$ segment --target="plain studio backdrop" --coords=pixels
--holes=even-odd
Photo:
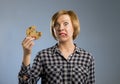
[[[120,0],[0,0],[0,84],[18,84],[18,78],[17,78],[21,65],[23,53],[21,43],[23,39],[24,39],[26,35],[25,34],[26,28],[27,28],[32,25],[33,25],[37,26],[37,30],[43,32],[42,36],[39,40],[35,41],[35,45],[33,48],[33,50],[31,62],[37,53],[37,52],[43,49],[54,45],[56,42],[53,38],[50,32],[50,24],[51,16],[56,12],[59,10],[64,9],[73,10],[77,13],[80,20],[81,27],[81,31],[79,36],[75,41],[75,42],[79,47],[83,48],[89,52],[92,53],[95,58],[95,68],[96,84],[120,84],[120,31]],[[39,83],[40,84],[40,80]]]

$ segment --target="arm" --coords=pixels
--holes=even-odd
[[[95,84],[95,64],[93,56],[90,62],[89,69],[89,70],[88,83],[86,84]]]
[[[22,65],[21,69],[18,75],[18,76],[19,82],[18,80],[19,84],[37,84],[38,79],[39,80],[41,72],[43,71],[42,68],[42,64],[40,59],[41,59],[39,55],[39,53],[34,60],[31,68],[30,65],[26,66],[23,64]]]
[[[30,60],[33,44],[34,46],[34,41],[33,43],[34,38],[28,37],[27,37],[23,40],[22,44],[23,50],[23,63],[26,67],[27,66],[30,64]]]
[[[23,63],[20,71],[18,76],[19,80],[19,84],[25,84],[29,83],[30,75],[29,76],[30,72],[30,59],[33,45],[34,45],[33,39],[34,41],[34,39],[30,37],[26,37],[23,41],[22,43],[23,51],[23,59],[22,63]],[[34,84],[34,83],[33,82],[33,84]]]

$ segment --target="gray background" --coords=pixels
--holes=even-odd
[[[50,20],[52,15],[57,11],[63,9],[69,9],[73,10],[78,14],[81,24],[81,32],[79,36],[75,41],[78,45],[80,47],[92,53],[95,58],[95,66],[96,84],[120,84],[120,61],[119,63],[120,56],[119,52],[120,52],[120,21],[120,0],[0,0],[0,84],[17,84],[18,81],[17,76],[20,69],[21,64],[22,60],[22,50],[21,43],[25,36],[25,32],[26,28],[32,25],[36,25],[38,31],[42,31],[43,33],[42,38],[36,41],[35,40],[35,45],[33,48],[32,58],[31,61],[32,61],[38,51],[45,48],[49,47],[55,44],[56,42],[51,35],[49,27],[50,27]]]

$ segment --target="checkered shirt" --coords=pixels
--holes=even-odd
[[[25,67],[22,63],[21,69],[18,75],[19,83],[20,84],[37,84],[37,82],[41,77],[41,84],[95,84],[95,78],[94,63],[94,59],[92,55],[84,50],[84,49],[79,48],[76,46],[74,53],[71,54],[68,58],[69,59],[65,59],[58,48],[58,44],[55,45],[49,48],[43,50],[39,52],[38,53],[35,58],[33,62],[33,64],[31,68],[30,65],[26,66]],[[25,75],[29,78],[27,80],[23,80],[23,76]]]

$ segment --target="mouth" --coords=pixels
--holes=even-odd
[[[60,36],[66,36],[68,34],[64,33],[59,33]]]

